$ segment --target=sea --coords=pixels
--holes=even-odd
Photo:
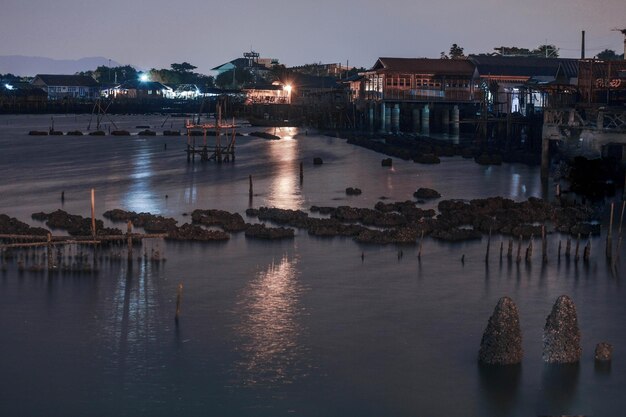
[[[95,272],[21,270],[15,259],[4,260],[0,278],[0,416],[538,416],[567,415],[626,416],[626,288],[626,252],[622,244],[614,267],[605,258],[606,226],[602,236],[592,237],[590,261],[557,258],[557,245],[568,237],[555,233],[548,234],[548,263],[542,263],[538,238],[532,261],[517,263],[506,258],[507,237],[492,235],[489,261],[485,260],[487,239],[450,244],[425,237],[418,258],[419,245],[363,245],[350,238],[319,238],[297,229],[293,239],[274,241],[255,240],[235,232],[227,242],[175,242],[148,238],[135,251],[137,259],[122,261],[103,249]],[[246,208],[273,207],[309,211],[311,206],[374,207],[375,203],[412,200],[417,187],[438,189],[444,199],[470,199],[500,196],[523,202],[530,197],[554,198],[554,181],[542,185],[538,168],[515,163],[484,167],[462,157],[443,157],[438,165],[424,165],[394,158],[392,167],[381,167],[383,155],[304,128],[254,128],[239,120],[235,162],[187,162],[184,118],[160,115],[67,115],[0,115],[0,212],[35,226],[46,227],[30,215],[59,209],[89,217],[91,189],[95,190],[96,217],[113,208],[163,215],[187,223],[194,209],[220,209],[239,213],[251,224],[260,220],[245,215]],[[519,366],[483,367],[477,361],[481,337],[498,299],[509,295],[519,308],[525,358]],[[542,360],[542,332],[555,299],[565,293],[575,301],[582,338],[582,359],[575,365],[545,365]],[[129,130],[133,136],[28,136],[29,130],[48,130],[53,125],[58,131]],[[598,342],[612,343],[614,359],[609,366],[594,362],[594,348]],[[247,135],[258,129],[281,137],[277,141]],[[180,137],[161,136],[164,129],[183,131]],[[362,195],[346,196],[346,187],[360,187]],[[30,249],[27,256],[43,259],[43,249]],[[147,125],[157,136],[136,136]],[[437,200],[424,202],[420,207],[437,209]],[[156,263],[142,255],[157,252],[161,255]],[[180,316],[174,320],[180,283]],[[249,177],[253,181],[253,197],[249,197]],[[312,164],[315,157],[323,158],[323,165]],[[602,221],[608,223],[608,201]],[[126,228],[105,220],[105,226]],[[305,176],[300,183],[300,162]],[[81,248],[68,247],[76,255]]]

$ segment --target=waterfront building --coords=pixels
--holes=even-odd
[[[94,99],[100,96],[100,86],[98,82],[91,77],[82,75],[61,75],[37,74],[31,84],[42,89],[47,93],[48,100],[56,100],[69,98],[76,99]]]

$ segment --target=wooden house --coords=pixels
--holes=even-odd
[[[78,99],[94,99],[100,96],[100,87],[97,81],[91,77],[80,75],[59,75],[37,74],[31,84],[42,89],[48,94],[48,100],[56,100],[69,98]]]
[[[440,102],[459,103],[476,102],[481,100],[482,96],[477,84],[477,74],[473,63],[464,59],[455,60],[445,59],[405,58],[394,58],[380,57],[372,68],[363,74],[361,97],[366,100],[401,102]]]

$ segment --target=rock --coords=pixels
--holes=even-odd
[[[249,133],[249,136],[253,136],[258,137],[265,139],[272,140],[277,140],[281,139],[280,136],[278,136],[264,132],[263,132],[255,131],[257,132],[253,132]]]
[[[198,241],[224,241],[230,238],[228,234],[222,231],[205,229],[200,226],[193,225],[186,223],[180,227],[176,227],[169,230],[166,239],[171,240]]]
[[[548,315],[544,329],[543,340],[543,360],[548,363],[574,363],[579,361],[582,351],[580,343],[581,336],[579,331],[575,304],[568,296],[562,295],[556,301],[549,316]]]
[[[595,354],[594,356],[596,361],[611,361],[612,357],[613,347],[610,343],[602,342],[598,343],[595,349]]]
[[[522,340],[521,330],[519,322],[519,316],[517,307],[511,298],[507,297],[502,297],[496,306],[493,313],[489,319],[487,326],[482,337],[479,353],[479,362],[491,365],[508,365],[520,363],[523,357]]]
[[[390,158],[386,158],[381,161],[381,166],[386,167],[391,167],[392,165],[392,159]]]
[[[145,231],[149,233],[166,233],[177,228],[177,221],[174,219],[148,213],[138,213],[131,211],[126,211],[118,209],[113,209],[103,213],[103,217],[107,218],[115,222],[126,222],[130,220],[134,226],[144,228]]]
[[[248,227],[245,232],[245,236],[248,238],[254,238],[272,240],[289,238],[293,238],[295,234],[293,229],[289,228],[279,227],[275,228],[267,227],[263,224],[253,224]]]
[[[32,136],[47,136],[48,134],[48,132],[46,131],[36,131],[32,130],[34,131],[29,131],[29,133],[28,134]]]
[[[438,164],[441,162],[439,158],[434,154],[433,154],[427,153],[429,154],[424,154],[414,157],[414,162],[424,164]]]
[[[313,164],[316,165],[322,165],[323,163],[323,162],[322,158],[318,157],[315,157],[313,160]]]
[[[44,228],[36,227],[32,227],[27,224],[5,214],[0,214],[0,233],[4,234],[25,235],[46,235],[50,232]]]
[[[155,131],[147,130],[143,130],[138,133],[138,136],[156,136],[156,132]]]
[[[434,189],[426,188],[420,188],[413,194],[415,198],[423,199],[427,199],[440,198],[441,194],[435,190]]]
[[[51,131],[50,130],[49,135],[58,136],[62,136],[63,134],[63,132],[61,131]]]
[[[166,130],[163,131],[163,136],[179,136],[181,135],[180,131]]]
[[[347,187],[345,191],[347,195],[360,195],[362,192],[362,190],[358,188]]]
[[[89,133],[90,136],[104,136],[107,134],[103,131],[99,131],[94,131]]]
[[[112,137],[113,136],[130,136],[130,132],[125,130],[115,130],[111,132]]]
[[[76,130],[74,131],[69,131],[65,134],[68,136],[83,136],[83,133],[80,131]]]
[[[238,232],[246,230],[248,226],[245,222],[240,214],[236,213],[231,213],[221,210],[203,210],[197,209],[192,212],[192,223],[203,224],[209,226],[220,226],[225,232]]]
[[[50,213],[41,212],[32,214],[32,218],[36,220],[45,221],[47,226],[51,228],[66,230],[71,236],[88,236],[92,234],[91,225],[91,218],[85,218],[79,215],[70,214],[62,210],[57,210]],[[95,219],[97,235],[121,235],[122,231],[118,229],[104,228],[102,220]]]

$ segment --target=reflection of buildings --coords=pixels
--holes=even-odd
[[[272,262],[266,270],[259,272],[244,290],[239,305],[241,312],[237,315],[242,317],[242,322],[237,329],[239,334],[244,340],[241,345],[243,356],[240,366],[245,374],[243,378],[245,382],[252,383],[260,380],[283,381],[292,378],[286,373],[298,368],[297,363],[302,357],[303,348],[299,343],[299,335],[302,329],[298,321],[300,310],[300,296],[303,289],[298,280],[297,258],[290,260],[286,255],[277,263]]]

